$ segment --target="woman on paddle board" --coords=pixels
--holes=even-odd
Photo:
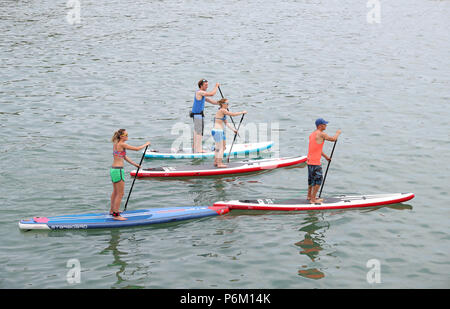
[[[236,135],[238,131],[230,125],[226,119],[226,116],[237,116],[248,113],[245,111],[232,113],[228,109],[229,104],[227,98],[222,99],[217,102],[220,106],[219,110],[216,113],[214,120],[214,127],[212,130],[212,135],[214,139],[215,143],[215,151],[214,166],[220,168],[227,167],[222,163],[225,147],[226,149],[226,138],[224,124],[228,126]]]
[[[113,191],[111,195],[111,206],[110,213],[114,219],[119,220],[127,220],[121,216],[119,212],[121,201],[123,197],[124,193],[125,182],[123,168],[124,164],[124,160],[133,165],[139,168],[139,165],[132,161],[126,154],[126,149],[131,150],[138,151],[144,148],[148,145],[150,145],[150,142],[145,143],[145,144],[138,147],[131,146],[125,143],[128,139],[128,132],[124,129],[120,129],[114,133],[112,138],[113,146],[113,163],[110,172],[111,180],[113,184]]]

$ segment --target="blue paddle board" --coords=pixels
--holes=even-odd
[[[229,212],[228,207],[200,206],[189,206],[185,207],[155,208],[128,211],[122,212],[121,216],[128,219],[123,221],[116,220],[108,213],[100,213],[82,214],[68,215],[49,217],[35,217],[31,219],[24,219],[19,222],[19,228],[23,230],[48,230],[71,229],[84,229],[109,228],[139,226],[200,218],[204,217],[221,215]]]

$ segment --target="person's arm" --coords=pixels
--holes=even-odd
[[[232,128],[231,124],[227,121],[225,120],[225,124],[229,127],[227,128],[230,128],[236,135],[237,131],[233,126]]]
[[[240,115],[245,114],[248,112],[246,111],[238,112],[234,112],[234,113],[227,110],[223,110],[223,112],[225,115],[232,116],[238,116]]]
[[[321,155],[328,161],[330,161],[330,157],[328,157],[323,151]]]
[[[125,143],[122,144],[122,147],[126,149],[137,151],[141,150],[142,149],[151,144],[150,142],[146,142],[146,143],[142,145],[137,147],[129,145]],[[133,165],[138,168],[140,167],[140,165],[131,160],[128,156],[125,156],[124,159],[126,161],[132,165]]]
[[[330,141],[337,141],[338,138],[341,133],[341,130],[337,130],[335,135],[332,137],[323,132],[322,131],[322,135],[321,133],[323,139]],[[323,151],[321,155],[328,161],[332,160],[331,159],[331,158],[327,156]]]
[[[217,105],[219,105],[218,101],[214,100],[210,98],[205,97],[205,101],[212,104]]]
[[[220,85],[221,84],[217,83],[216,84],[212,91],[207,92],[205,91],[200,90],[196,93],[203,97],[204,96],[208,97],[209,96],[214,96],[216,93],[218,89],[218,88]]]
[[[341,133],[341,130],[337,130],[335,135],[334,136],[330,136],[328,135],[324,132],[323,132],[320,134],[321,138],[328,141],[332,141],[332,142],[336,141]]]
[[[138,164],[133,161],[127,156],[125,156],[124,159],[125,160],[132,165],[133,165],[138,168],[140,167]]]
[[[137,147],[129,145],[125,143],[124,142],[121,146],[126,149],[137,151],[141,150],[142,149],[151,144],[152,143],[148,142],[142,145]]]

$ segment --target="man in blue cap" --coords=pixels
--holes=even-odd
[[[337,130],[336,134],[332,138],[324,132],[326,129],[328,122],[323,119],[324,118],[320,118],[315,121],[316,126],[316,130],[310,134],[309,139],[309,143],[307,159],[308,171],[308,194],[307,198],[311,204],[323,202],[323,199],[316,199],[317,193],[322,183],[323,179],[321,163],[321,157],[323,156],[326,160],[330,161],[330,159],[323,151],[324,140],[331,141],[336,141],[338,137],[341,133],[341,130]]]

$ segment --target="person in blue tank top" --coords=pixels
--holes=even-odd
[[[211,97],[215,95],[220,85],[217,83],[212,91],[208,92],[207,90],[208,86],[208,81],[205,79],[203,79],[198,82],[199,91],[198,89],[195,93],[193,106],[190,115],[193,119],[194,123],[193,150],[194,153],[201,153],[206,152],[202,146],[202,140],[204,128],[204,113],[205,101],[218,106],[218,102],[208,97]]]

